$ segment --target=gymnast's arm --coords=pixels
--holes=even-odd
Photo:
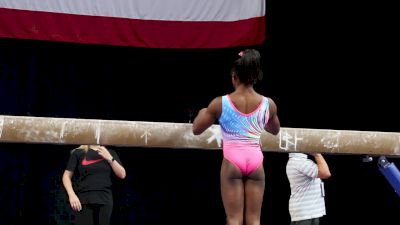
[[[207,108],[205,108],[201,109],[196,117],[193,122],[192,127],[192,131],[194,135],[199,135],[202,133],[207,129],[214,124],[214,123],[219,117],[222,111],[222,97],[218,97],[213,100],[210,103]]]
[[[269,119],[267,123],[264,128],[266,131],[274,135],[276,135],[279,133],[280,129],[280,121],[277,115],[277,107],[275,103],[272,99],[268,98],[269,104]]]

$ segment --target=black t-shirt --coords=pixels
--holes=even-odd
[[[81,204],[112,204],[112,193],[111,188],[112,184],[111,175],[113,172],[110,164],[95,151],[90,149],[86,152],[80,148],[72,150],[66,169],[74,173],[74,183],[73,181],[74,190],[80,200]],[[118,156],[114,150],[108,149],[110,153],[118,163],[122,164]]]

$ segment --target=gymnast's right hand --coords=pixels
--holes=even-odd
[[[82,206],[78,197],[74,194],[75,195],[71,195],[69,198],[69,201],[72,209],[77,212],[81,210],[82,208]]]

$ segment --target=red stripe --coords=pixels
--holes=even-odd
[[[89,16],[55,13],[8,9],[0,8],[0,37],[54,41],[73,42],[91,44],[99,44],[156,48],[218,48],[255,45],[261,44],[265,38],[265,17],[259,17],[245,20],[230,22],[196,22],[174,21],[143,20],[93,16]]]

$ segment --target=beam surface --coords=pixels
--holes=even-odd
[[[67,118],[30,117],[0,115],[0,142],[7,143],[33,143],[56,144],[95,144],[132,147],[203,149],[221,149],[222,142],[219,125],[213,125],[201,135],[196,136],[192,134],[191,124],[179,123],[132,121],[104,120]],[[357,131],[292,128],[281,128],[280,134],[274,136],[266,132],[262,133],[262,150],[272,152],[317,152],[335,154],[354,154],[400,156],[400,133],[388,132]]]

